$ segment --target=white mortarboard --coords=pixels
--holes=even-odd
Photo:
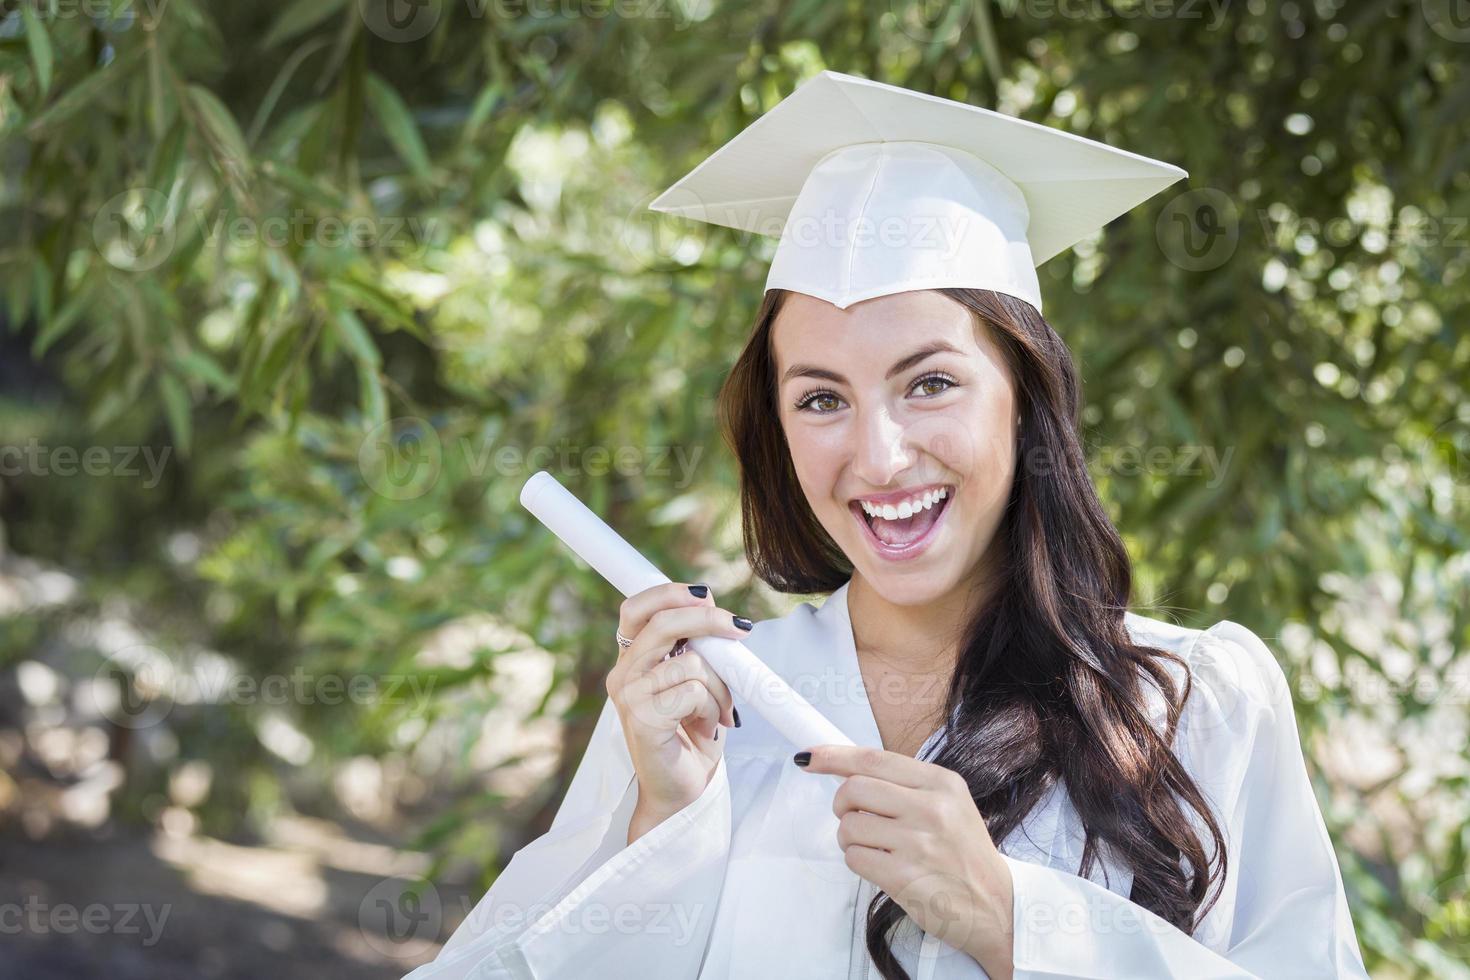
[[[1036,267],[1187,174],[1178,167],[1068,133],[967,104],[826,70],[802,85],[656,198],[650,209],[780,238],[765,288],[785,288],[821,298],[841,308],[866,299],[907,290],[946,287],[981,287],[1017,297],[1042,309]]]

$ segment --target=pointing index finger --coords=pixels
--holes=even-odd
[[[925,788],[929,783],[926,770],[927,764],[902,754],[871,746],[852,746],[836,744],[824,744],[796,754],[792,761],[812,772],[825,773],[843,776],[862,774],[912,788]]]

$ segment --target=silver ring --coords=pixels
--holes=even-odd
[[[623,636],[619,630],[615,630],[615,635],[616,641],[620,647],[625,649],[632,646],[633,641]]]

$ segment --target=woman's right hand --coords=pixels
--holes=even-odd
[[[731,612],[717,608],[706,586],[704,596],[695,595],[687,584],[671,583],[656,586],[626,598],[620,608],[618,631],[633,641],[631,647],[619,648],[619,657],[605,684],[618,713],[638,780],[638,801],[629,842],[695,800],[705,789],[723,750],[717,736],[720,726],[734,726],[734,707],[729,689],[699,654],[691,649],[669,655],[683,640],[714,635],[739,640],[748,635]]]

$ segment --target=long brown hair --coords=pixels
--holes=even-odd
[[[1069,349],[1037,310],[1016,298],[982,289],[937,290],[975,313],[977,330],[988,328],[1012,372],[1021,418],[1016,473],[1000,527],[990,592],[967,626],[942,717],[955,718],[931,761],[963,776],[993,840],[1001,843],[1060,780],[1086,829],[1079,874],[1087,876],[1103,846],[1133,872],[1130,899],[1190,934],[1215,902],[1226,871],[1225,839],[1203,795],[1170,746],[1191,685],[1187,667],[1178,654],[1133,643],[1123,622],[1133,583],[1131,563],[1087,472],[1080,433],[1081,386]],[[753,571],[774,590],[794,594],[831,593],[849,579],[854,568],[805,502],[780,422],[772,331],[786,291],[767,292],[750,338],[720,392],[717,414],[723,436],[740,462],[744,546]],[[909,980],[890,946],[890,933],[905,913],[881,890],[868,908],[866,946],[885,980]],[[1155,729],[1144,707],[1144,678],[1153,683],[1168,704],[1163,733]],[[1213,840],[1210,856],[1185,811],[1194,810]],[[1185,669],[1182,690],[1164,665],[1167,660]]]

